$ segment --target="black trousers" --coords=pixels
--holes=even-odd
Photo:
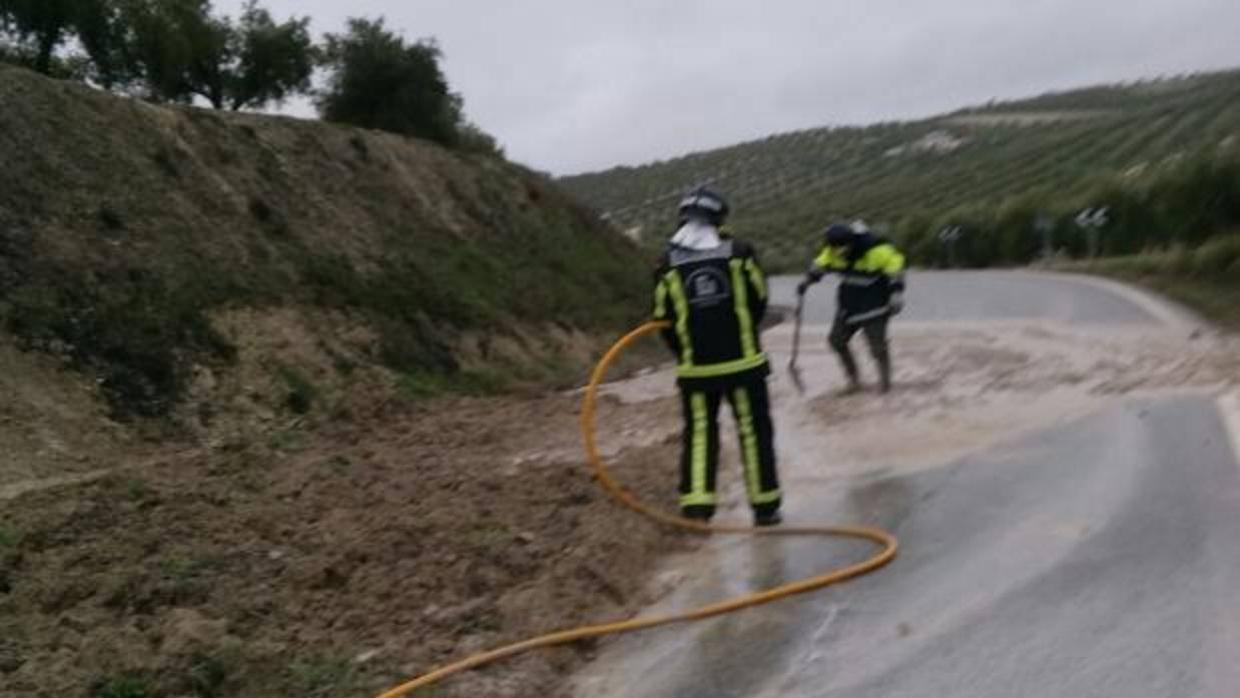
[[[859,380],[858,366],[849,346],[852,339],[859,330],[864,333],[871,352],[878,366],[881,384],[884,390],[890,387],[891,366],[888,337],[889,316],[885,315],[874,319],[858,323],[850,323],[846,321],[846,315],[841,311],[836,316],[828,340],[829,345],[836,352],[851,383],[856,384]]]
[[[718,412],[721,402],[726,399],[730,403],[737,426],[747,494],[756,515],[767,515],[780,509],[781,497],[776,469],[773,426],[770,416],[770,405],[766,381],[763,377],[734,383],[723,382],[705,387],[681,387],[684,427],[681,463],[680,500],[682,513],[689,517],[708,518],[714,513],[717,502],[716,490],[719,444]]]

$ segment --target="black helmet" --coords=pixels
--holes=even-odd
[[[851,225],[844,223],[833,223],[827,227],[823,234],[827,245],[832,247],[845,246],[851,244],[857,233]]]
[[[681,221],[695,218],[704,220],[715,226],[721,226],[728,216],[730,209],[728,203],[721,194],[707,187],[701,186],[690,191],[680,202],[678,208],[678,216]]]

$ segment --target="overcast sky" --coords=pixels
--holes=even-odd
[[[605,3],[577,0],[260,0],[280,21],[291,14],[310,15],[315,34],[340,30],[347,16],[383,17],[410,40],[434,36],[444,51],[444,68],[453,89],[463,95],[467,116],[500,140],[512,159],[558,175],[646,162],[795,129],[927,116],[991,99],[1028,96],[1054,89],[1240,65],[1240,0],[765,0],[615,0]],[[214,0],[218,10],[235,14],[242,0]]]

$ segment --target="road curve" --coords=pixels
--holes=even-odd
[[[696,698],[803,696],[952,696],[956,698],[1039,695],[1232,698],[1240,679],[1240,465],[1214,394],[1191,390],[1120,397],[1082,418],[914,470],[874,468],[866,475],[787,482],[792,518],[880,525],[901,538],[902,557],[878,574],[839,588],[701,624],[611,641],[575,683],[576,695]],[[913,324],[1007,322],[1024,319],[1093,326],[1193,326],[1193,316],[1139,292],[1076,277],[1028,273],[919,273],[910,280],[910,307],[901,321]],[[677,607],[767,586],[836,566],[857,553],[847,547],[790,540],[720,542],[667,572],[684,580],[660,606]],[[831,292],[820,287],[811,294],[806,321],[821,325],[831,319]],[[785,443],[811,442],[803,421],[782,426]],[[793,278],[773,280],[775,300],[788,302]],[[900,439],[900,424],[891,425],[891,438]]]

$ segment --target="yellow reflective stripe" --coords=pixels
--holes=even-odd
[[[761,485],[760,480],[757,440],[752,409],[747,389],[743,388],[736,388],[733,394],[737,415],[737,425],[741,442],[741,452],[744,469],[747,491],[751,501],[760,494]]]
[[[905,259],[903,255],[893,248],[893,252],[882,270],[890,276],[897,276],[904,272],[905,266]]]
[[[677,316],[675,324],[675,329],[679,338],[682,352],[681,365],[691,365],[693,361],[693,353],[692,340],[688,327],[689,315],[687,299],[679,273],[675,270],[671,270],[665,277],[670,286],[669,291]]]
[[[680,506],[708,505],[712,506],[717,503],[717,497],[713,494],[687,494],[680,497]]]
[[[743,356],[749,357],[757,353],[757,348],[754,334],[753,319],[749,309],[748,298],[748,291],[743,276],[742,268],[743,262],[738,259],[734,259],[729,262],[733,287],[734,309],[737,315]]]
[[[752,496],[750,500],[751,504],[756,505],[768,504],[776,501],[781,498],[781,491],[778,489],[767,492],[763,492],[756,495]]]
[[[691,454],[691,484],[690,491],[687,496],[700,496],[709,494],[707,489],[708,421],[706,397],[704,393],[696,392],[690,395],[690,403],[692,415]]]
[[[886,255],[882,253],[882,247],[876,247],[867,252],[865,256],[858,260],[854,266],[854,270],[860,272],[875,272],[880,271],[886,259]]]
[[[767,363],[767,356],[763,353],[759,353],[754,356],[729,362],[700,366],[680,365],[677,370],[677,375],[682,378],[706,378],[723,376],[761,367]]]
[[[765,492],[761,490],[760,460],[759,460],[757,439],[752,408],[747,389],[736,388],[734,395],[738,418],[738,429],[740,433],[742,445],[742,458],[744,466],[748,496],[751,504],[756,505],[772,503],[782,498],[778,488]]]
[[[664,319],[667,314],[667,309],[666,305],[668,293],[667,288],[666,281],[661,278],[655,288],[654,319]]]
[[[746,259],[744,263],[747,272],[751,283],[757,291],[759,298],[764,299],[767,297],[767,288],[765,278],[761,270],[753,259]]]
[[[846,268],[847,264],[846,260],[834,253],[831,247],[824,247],[822,251],[814,261],[814,265],[823,269],[839,269]]]
[[[902,270],[904,262],[902,255],[891,244],[882,244],[871,249],[866,254],[854,267],[855,270],[863,272],[882,272],[888,274],[895,274]]]

